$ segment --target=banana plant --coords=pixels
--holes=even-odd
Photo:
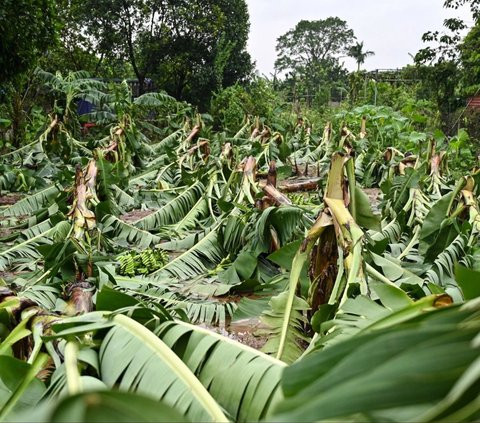
[[[362,257],[364,234],[356,221],[360,222],[366,227],[379,226],[368,207],[364,197],[358,195],[355,185],[353,159],[347,152],[334,154],[328,178],[323,210],[307,233],[292,261],[288,290],[271,300],[271,310],[264,313],[263,320],[275,330],[274,335],[265,345],[264,350],[288,362],[292,362],[301,355],[302,349],[301,341],[305,341],[304,328],[306,322],[304,312],[312,308],[311,315],[324,305],[337,306],[344,303],[353,290],[358,289],[364,295],[368,294],[369,290],[363,270]],[[302,270],[309,261],[309,274],[311,281],[308,288],[308,303],[298,296],[298,287],[302,274]],[[346,173],[349,177],[348,184],[344,182]],[[344,190],[347,184],[349,191]]]

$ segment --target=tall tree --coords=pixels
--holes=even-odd
[[[476,95],[480,90],[480,23],[477,23],[470,31],[460,45],[460,60],[462,68],[462,91],[467,95]]]
[[[136,0],[65,0],[75,9],[75,13],[65,17],[65,33],[83,42],[79,45],[85,50],[92,51],[99,61],[109,61],[113,62],[117,59],[128,61],[135,76],[139,82],[140,89],[143,89],[145,78],[153,70],[155,62],[167,43],[168,32],[166,28],[166,10],[168,1]],[[151,44],[154,39],[156,47],[155,54],[145,54]]]
[[[169,11],[173,18],[169,20],[176,23],[172,26],[171,44],[166,57],[158,62],[155,71],[156,78],[169,93],[180,99],[185,99],[203,107],[207,107],[213,90],[229,86],[248,77],[253,67],[250,56],[246,49],[249,30],[249,18],[247,6],[245,0],[197,0],[179,1],[173,1]]]
[[[117,45],[120,38],[117,33],[108,33],[109,28],[113,30],[114,26],[110,23],[110,19],[114,16],[111,10],[102,9],[102,4],[98,3],[94,5],[97,9],[96,14],[89,14],[89,8],[93,6],[89,1],[69,0],[57,0],[59,25],[59,42],[55,49],[49,49],[46,55],[40,60],[39,67],[53,73],[60,69],[65,74],[71,71],[79,71],[84,70],[95,76],[105,76],[112,77],[125,75],[125,66],[121,65],[126,61],[120,57]],[[128,76],[133,76],[132,70]],[[102,13],[100,17],[97,13]]]
[[[348,55],[356,60],[357,66],[357,71],[360,71],[361,65],[365,62],[366,58],[374,55],[376,54],[372,51],[364,51],[364,42],[362,41],[363,42],[358,42],[351,46],[348,50]]]
[[[55,45],[56,39],[56,11],[55,2],[51,0],[1,0],[0,5],[0,83],[4,83],[29,70],[35,63],[45,50]]]
[[[123,61],[128,63],[133,75],[138,79],[141,89],[146,78],[155,78],[159,86],[178,98],[201,102],[208,98],[213,90],[223,85],[230,85],[249,74],[252,68],[251,60],[246,48],[249,26],[248,11],[244,0],[63,0],[70,5],[69,12],[65,14],[65,24],[62,35],[65,44],[80,46],[83,52],[92,52],[97,62],[96,70],[103,71],[105,63],[114,64]],[[79,42],[69,43],[70,38]]]
[[[155,72],[160,84],[166,88],[168,92],[180,99],[187,99],[198,104],[203,101],[208,93],[216,88],[214,69],[214,58],[223,37],[224,48],[229,46],[222,30],[225,25],[225,16],[217,2],[210,0],[189,0],[179,1],[172,1],[164,13],[168,27],[170,41],[165,50],[166,55],[156,63]],[[152,43],[151,47],[156,51],[158,45]]]
[[[246,49],[250,27],[249,16],[247,4],[245,0],[218,0],[217,3],[221,9],[225,19],[223,28],[223,32],[226,43],[230,43],[231,49],[223,71],[223,75],[222,86],[230,86],[249,77],[253,68],[253,64],[250,55]],[[216,55],[221,55],[221,49],[216,51]]]
[[[310,21],[302,20],[292,29],[278,38],[276,47],[277,57],[275,64],[276,71],[283,72],[288,71],[294,80],[298,79],[305,85],[306,93],[310,96],[318,92],[321,85],[330,84],[342,78],[342,65],[339,60],[342,55],[346,54],[355,37],[353,31],[348,26],[346,22],[337,17],[330,17],[324,20]]]
[[[420,50],[415,56],[415,62],[418,64],[424,64],[429,63],[431,64],[448,60],[454,61],[458,61],[460,51],[458,47],[463,38],[462,34],[468,27],[467,23],[461,19],[453,17],[444,20],[444,26],[446,31],[429,31],[422,35],[423,42],[432,42],[437,44],[433,46],[428,46]],[[463,6],[469,6],[473,19],[477,24],[480,20],[480,0],[444,0],[444,8],[451,9],[457,9]]]
[[[464,64],[470,65],[470,59],[476,60],[474,55],[470,55],[468,45],[475,45],[474,38],[475,31],[466,46],[462,49],[463,32],[469,27],[466,22],[458,18],[449,18],[444,21],[445,31],[429,31],[423,35],[422,40],[433,44],[419,50],[414,59],[423,85],[427,88],[436,102],[442,116],[443,130],[449,133],[452,129],[451,115],[460,105],[458,97],[461,79],[465,80],[464,71]],[[444,0],[444,8],[451,9],[457,9],[463,6],[469,7],[473,19],[478,26],[480,18],[480,0]]]

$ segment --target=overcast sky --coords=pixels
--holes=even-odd
[[[336,16],[346,21],[357,37],[358,41],[363,41],[367,49],[375,52],[375,56],[368,57],[363,67],[369,70],[400,67],[413,62],[408,53],[414,54],[424,45],[421,40],[422,34],[429,30],[442,29],[443,20],[447,17],[461,17],[467,20],[471,19],[466,9],[459,11],[442,8],[443,0],[247,0],[251,24],[248,48],[261,74],[268,76],[272,73],[276,57],[275,48],[277,38],[294,27],[301,20],[315,20],[324,19],[330,16]],[[354,59],[345,59],[345,65],[350,69],[355,69]]]

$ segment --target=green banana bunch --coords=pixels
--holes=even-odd
[[[119,270],[119,274],[127,276],[132,277],[135,275],[135,261],[134,257],[131,253],[127,253],[117,257],[117,259],[120,265]]]
[[[138,253],[134,251],[121,254],[117,258],[119,265],[119,274],[131,277],[138,275],[144,275],[149,274],[163,267],[169,260],[168,254],[164,250],[158,249],[153,250],[149,248]]]

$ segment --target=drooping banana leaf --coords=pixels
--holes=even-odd
[[[179,195],[160,208],[160,209],[149,215],[134,222],[134,225],[139,228],[145,230],[159,230],[162,226],[178,222],[183,219],[197,202],[204,190],[204,186],[199,182],[192,185]]]
[[[208,202],[204,197],[200,197],[199,199],[191,209],[182,219],[171,226],[171,231],[175,234],[180,234],[189,229],[192,229],[198,226],[198,220],[204,217],[208,214]]]
[[[270,328],[267,330],[257,332],[260,334],[264,333],[268,338],[267,343],[262,347],[262,351],[280,358],[287,363],[291,363],[300,357],[304,349],[304,345],[309,341],[308,337],[304,334],[304,327],[307,322],[304,313],[311,308],[306,301],[296,295],[291,306],[289,303],[289,293],[285,291],[274,297],[269,301],[269,307],[260,315],[260,320]],[[290,309],[288,322],[286,320],[284,314],[287,309]]]
[[[211,228],[210,232],[193,245],[193,246],[172,260],[162,268],[151,275],[155,278],[157,276],[163,277],[163,275],[168,274],[183,279],[189,279],[207,271],[209,266],[217,265],[227,256],[227,252],[223,249],[219,239],[219,230],[221,221]]]
[[[157,236],[121,220],[113,215],[106,215],[102,221],[103,228],[102,229],[102,233],[107,236],[112,238],[116,238],[120,241],[125,241],[129,244],[133,245],[138,248],[143,250],[152,246],[160,243],[161,239]]]
[[[120,314],[110,315],[97,312],[64,321],[56,327],[58,331],[57,336],[68,336],[111,327],[109,331],[101,340],[99,355],[100,373],[100,379],[109,387],[142,394],[175,408],[189,419],[193,421],[227,421],[226,417],[217,403],[195,376],[173,351],[160,339],[143,325],[128,317]]]
[[[231,419],[239,422],[258,421],[266,417],[271,407],[283,398],[278,389],[281,375],[285,367],[284,363],[249,347],[202,328],[181,322],[167,322],[156,330],[162,340],[179,356],[198,378],[216,400],[228,413]]]
[[[104,391],[82,393],[66,397],[62,397],[50,402],[44,402],[22,413],[16,413],[9,416],[9,422],[29,422],[33,421],[47,423],[62,422],[126,422],[152,422],[183,422],[190,421],[184,416],[177,412],[173,407],[138,394],[127,392]]]
[[[24,410],[33,409],[37,404],[45,390],[45,386],[36,376],[46,363],[48,359],[47,354],[40,354],[32,364],[30,364],[7,355],[0,355],[0,421],[11,421],[5,419],[12,412],[20,412]]]
[[[179,142],[185,135],[184,129],[180,128],[170,134],[157,143],[152,145],[152,149],[157,153],[161,152],[164,150],[169,148],[175,142]]]
[[[278,405],[271,421],[322,421],[326,420],[401,421],[472,421],[480,418],[479,385],[478,356],[479,352],[478,335],[480,328],[480,301],[474,300],[468,303],[437,309],[423,313],[397,325],[358,335],[323,350],[314,352],[284,371],[282,386],[286,399]]]
[[[56,195],[61,191],[61,187],[57,185],[51,185],[44,189],[26,197],[20,200],[14,204],[0,211],[0,216],[10,216],[31,215],[33,214],[43,207],[49,202],[53,200]]]
[[[2,271],[14,264],[15,260],[25,258],[36,260],[41,256],[37,248],[39,245],[52,243],[51,235],[55,232],[55,227],[51,227],[50,219],[33,227],[24,232],[14,245],[0,252],[0,271]]]
[[[202,323],[224,327],[233,314],[236,307],[235,302],[221,301],[207,298],[207,295],[192,295],[189,289],[185,294],[181,292],[184,288],[183,282],[180,283],[174,279],[169,278],[163,283],[147,278],[128,278],[115,276],[115,280],[124,293],[133,298],[137,298],[147,304],[151,304],[156,307],[163,305],[168,311],[183,311],[191,322]]]
[[[428,295],[415,302],[402,290],[394,285],[373,282],[369,283],[379,298],[380,304],[365,296],[347,299],[340,307],[333,319],[325,322],[318,326],[313,325],[320,336],[316,337],[309,348],[313,349],[324,348],[333,344],[349,338],[360,333],[368,333],[374,330],[395,326],[435,308],[451,304],[452,298],[445,294]]]
[[[424,279],[423,279],[408,269],[402,266],[401,261],[387,254],[381,256],[371,252],[375,264],[381,268],[386,278],[397,285],[406,284],[416,285],[423,286],[425,283]]]

